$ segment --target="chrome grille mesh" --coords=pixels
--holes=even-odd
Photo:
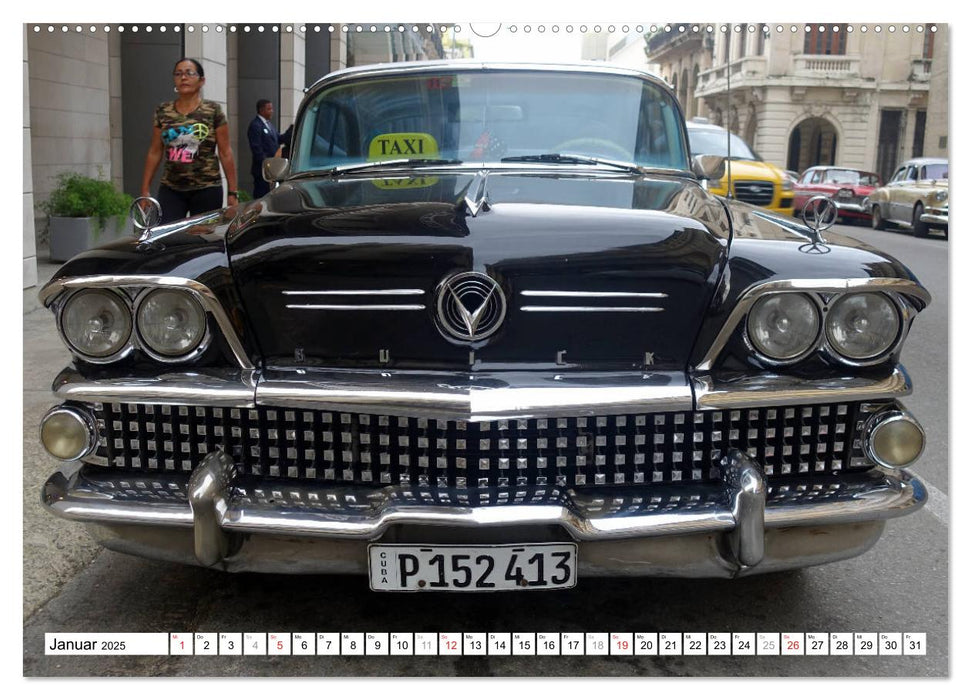
[[[135,404],[98,404],[94,406],[100,442],[91,463],[143,473],[190,473],[207,453],[220,448],[233,457],[241,474],[332,483],[450,487],[565,486],[695,482],[718,479],[717,461],[732,446],[746,451],[762,464],[768,477],[832,472],[872,467],[857,438],[864,421],[880,404],[844,404],[607,416],[465,422],[300,409],[260,407],[253,409]]]
[[[772,202],[774,195],[774,183],[770,181],[755,181],[733,180],[733,187],[736,198],[740,201],[756,205],[766,205]]]

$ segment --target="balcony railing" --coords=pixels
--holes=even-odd
[[[858,77],[860,73],[860,57],[855,55],[793,55],[792,75],[802,77]]]
[[[697,91],[703,91],[715,87],[719,82],[724,83],[727,71],[730,67],[732,81],[748,78],[764,78],[767,74],[767,58],[763,56],[748,56],[736,60],[726,66],[725,64],[699,73]]]

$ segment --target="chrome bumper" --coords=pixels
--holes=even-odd
[[[868,212],[863,203],[843,202],[839,200],[835,200],[837,208],[840,214],[845,214],[847,213],[851,214],[866,215]]]
[[[920,222],[938,226],[948,226],[948,213],[934,213],[931,211],[923,213],[920,218]]]
[[[722,482],[675,486],[572,490],[548,487],[501,490],[445,489],[426,487],[329,487],[238,477],[230,459],[218,451],[207,456],[190,476],[171,474],[154,477],[87,471],[58,471],[46,482],[41,499],[58,516],[88,523],[104,546],[133,554],[236,571],[353,573],[366,571],[367,542],[578,541],[581,575],[641,575],[691,577],[728,577],[818,564],[858,555],[878,540],[885,519],[903,515],[922,507],[928,495],[920,481],[907,472],[872,471],[862,474],[794,479],[783,485],[767,485],[760,467],[747,456],[735,450],[721,465]]]

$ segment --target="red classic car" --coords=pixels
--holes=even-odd
[[[840,218],[848,221],[869,219],[869,214],[863,206],[863,201],[876,188],[882,184],[877,174],[855,169],[830,166],[816,166],[805,170],[795,186],[794,210],[797,217],[810,198],[821,195],[829,197],[836,202]]]

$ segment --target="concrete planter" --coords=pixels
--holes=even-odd
[[[50,261],[55,262],[64,262],[84,251],[134,234],[131,221],[124,217],[110,217],[102,230],[97,217],[63,217],[51,216],[49,226],[50,248]]]

